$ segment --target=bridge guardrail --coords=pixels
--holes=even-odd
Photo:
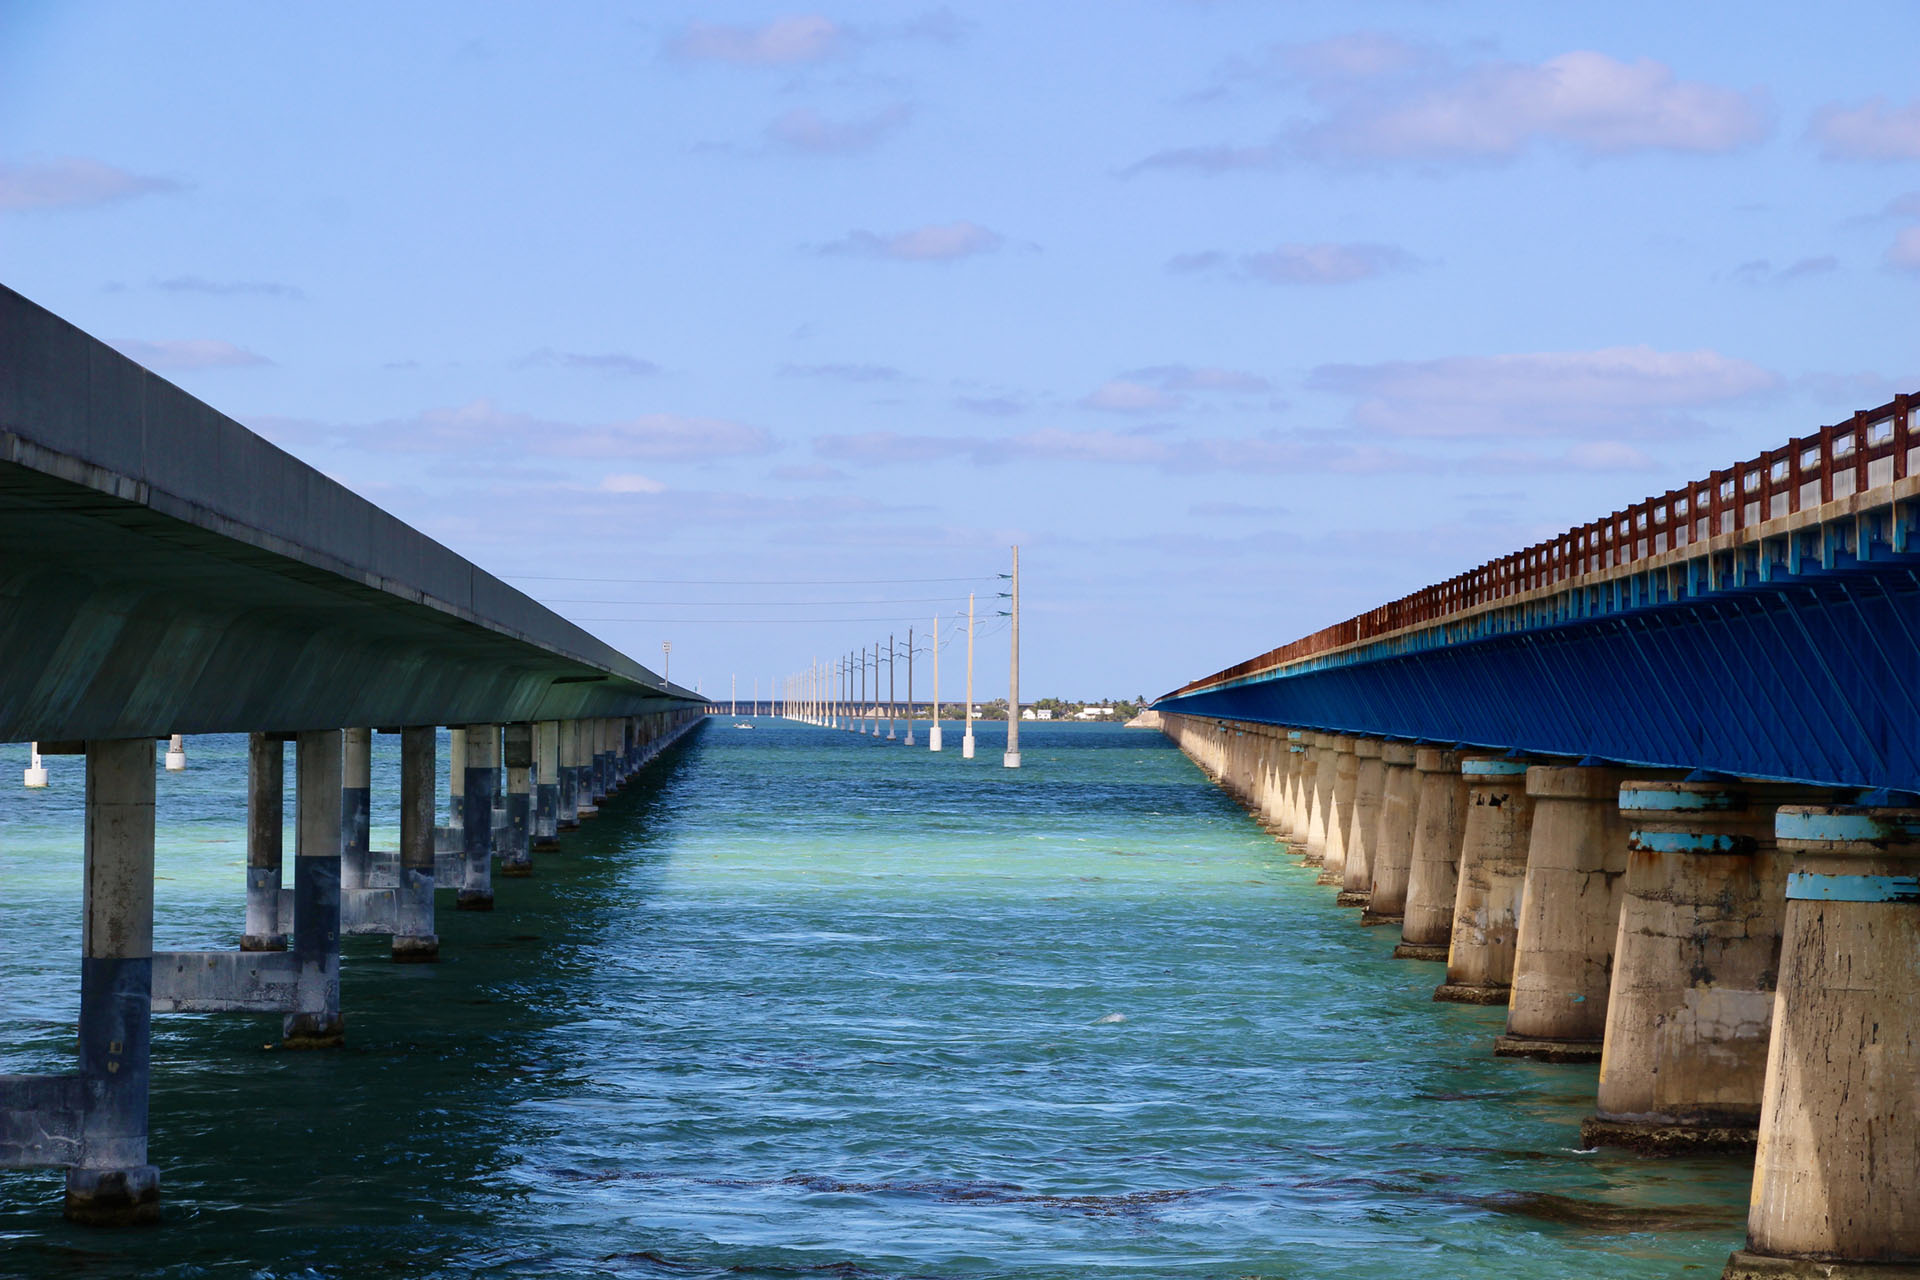
[[[1185,685],[1166,696],[1175,697],[1236,680],[1409,627],[1437,621],[1509,597],[1601,572],[1895,482],[1920,472],[1920,444],[1910,429],[1910,407],[1915,397],[1905,395],[1708,476],[1616,512]]]

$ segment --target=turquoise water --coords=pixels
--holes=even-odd
[[[674,749],[522,882],[501,881],[491,916],[441,911],[439,966],[392,966],[382,939],[349,939],[342,977],[350,1047],[308,1055],[273,1051],[274,1020],[242,1016],[157,1018],[152,1153],[162,1172],[167,1222],[152,1231],[94,1233],[61,1223],[57,1171],[0,1174],[0,1274],[65,1276],[1180,1277],[1654,1277],[1717,1273],[1741,1235],[1749,1171],[1741,1161],[1660,1161],[1574,1150],[1594,1070],[1492,1059],[1503,1011],[1431,1003],[1440,966],[1389,959],[1394,931],[1366,928],[1159,735],[1093,726],[1022,726],[1025,769],[1000,769],[998,726],[982,726],[979,759],[895,747],[847,734],[762,720],[748,733],[719,718]],[[21,791],[22,748],[0,756],[0,966],[8,1010],[0,1071],[55,1070],[68,1064],[77,985],[80,763],[56,758],[53,790]],[[243,913],[244,738],[192,739],[189,772],[160,777],[159,946],[233,946]],[[377,738],[375,844],[392,848],[397,745]]]

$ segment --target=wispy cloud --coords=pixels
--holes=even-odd
[[[207,339],[156,340],[117,339],[110,344],[129,358],[151,369],[184,371],[228,367],[270,366],[272,360],[223,340]]]
[[[785,66],[818,62],[845,54],[851,42],[848,30],[819,14],[781,16],[757,27],[692,21],[667,43],[668,55],[684,61],[760,66]]]
[[[1025,412],[1028,407],[1019,397],[1004,395],[976,396],[963,395],[955,398],[954,405],[965,412],[988,417],[1006,417],[1015,416]]]
[[[0,162],[0,211],[50,211],[82,208],[118,202],[143,195],[179,191],[183,185],[171,179],[132,173],[94,160],[76,157],[60,157],[42,161],[24,162]]]
[[[885,431],[816,437],[813,448],[818,456],[853,465],[897,465],[961,459],[986,467],[1017,461],[1050,461],[1144,467],[1171,473],[1234,471],[1272,473],[1293,471],[1367,473],[1416,470],[1431,463],[1403,451],[1371,443],[1357,444],[1269,432],[1235,436],[1212,436],[1154,428],[1074,430],[1049,426],[1013,436],[985,437],[916,434]]]
[[[798,107],[784,113],[768,125],[766,132],[770,142],[793,151],[816,155],[845,155],[869,151],[911,119],[911,108],[902,102],[843,119],[830,119],[812,108]]]
[[[1602,431],[1610,437],[1652,434],[1692,425],[1691,412],[1776,390],[1781,384],[1778,376],[1749,362],[1708,350],[1669,352],[1638,346],[1583,351],[1534,353],[1320,366],[1310,373],[1307,385],[1313,389],[1353,396],[1353,425],[1391,435],[1441,437],[1579,435]]]
[[[540,348],[523,358],[519,363],[524,367],[555,367],[628,376],[649,376],[659,372],[659,366],[654,362],[624,353],[583,353],[559,351],[549,348]]]
[[[931,225],[894,233],[880,234],[864,230],[856,230],[837,240],[815,246],[815,252],[825,255],[843,255],[909,262],[948,262],[997,251],[1005,242],[999,233],[969,221]]]
[[[892,366],[870,363],[829,362],[816,364],[785,364],[779,370],[779,376],[835,380],[863,384],[893,383],[901,380],[901,372]]]
[[[1823,159],[1851,161],[1894,161],[1920,159],[1920,99],[1898,106],[1890,105],[1884,97],[1876,97],[1855,108],[1831,104],[1817,110],[1808,129],[1808,137],[1818,145]]]
[[[602,476],[597,487],[603,492],[625,494],[658,494],[666,491],[667,487],[663,482],[639,473],[616,473]]]
[[[1183,364],[1166,364],[1134,370],[1122,376],[1133,380],[1150,384],[1170,392],[1212,392],[1259,393],[1271,390],[1271,384],[1266,378],[1244,371],[1208,366],[1195,367]]]
[[[1170,169],[1214,173],[1311,163],[1330,167],[1429,166],[1508,162],[1537,147],[1555,146],[1587,159],[1650,151],[1719,155],[1757,142],[1770,132],[1767,106],[1762,95],[1681,79],[1665,63],[1643,58],[1627,62],[1593,51],[1571,51],[1536,64],[1496,61],[1457,64],[1430,51],[1378,37],[1281,47],[1269,57],[1270,69],[1283,73],[1321,105],[1321,114],[1253,144],[1213,144],[1167,149],[1148,156],[1126,170]]]
[[[1176,255],[1166,263],[1169,271],[1185,274],[1219,270],[1244,278],[1277,285],[1323,285],[1346,284],[1386,274],[1411,270],[1420,265],[1417,258],[1396,246],[1371,242],[1321,243],[1284,243],[1272,249],[1231,256],[1216,250]]]
[[[524,454],[535,440],[540,453],[549,457],[687,463],[771,453],[776,443],[766,430],[732,420],[655,412],[604,423],[578,423],[550,420],[501,408],[483,397],[458,406],[428,409],[410,418],[358,424],[332,424],[272,417],[251,424],[274,440],[319,440],[370,451],[399,453],[513,456]]]
[[[216,296],[257,296],[299,301],[307,295],[297,286],[267,281],[217,281],[197,276],[187,275],[156,280],[153,287],[164,292],[179,294],[195,293]]]
[[[1741,263],[1733,269],[1732,275],[1735,280],[1749,284],[1784,284],[1809,277],[1830,274],[1838,270],[1839,264],[1838,258],[1832,255],[1819,255],[1800,258],[1782,267],[1776,268],[1770,259],[1756,259]]]
[[[1147,383],[1126,379],[1112,379],[1097,387],[1080,401],[1084,407],[1111,412],[1128,413],[1152,413],[1169,411],[1177,407],[1180,401],[1164,389]]]
[[[1888,266],[1900,271],[1920,271],[1920,226],[1907,226],[1900,231],[1886,253],[1885,260]]]

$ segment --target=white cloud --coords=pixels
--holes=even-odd
[[[160,340],[119,339],[110,344],[136,362],[155,370],[197,370],[210,368],[260,366],[273,363],[265,357],[222,340],[204,339]]]
[[[811,108],[799,107],[785,112],[766,128],[771,141],[793,150],[811,154],[851,154],[870,150],[909,120],[912,110],[905,104],[898,103],[844,120],[829,119]]]
[[[1830,104],[1817,111],[1808,130],[1809,137],[1818,143],[1823,159],[1879,161],[1920,159],[1920,100],[1893,107],[1882,97],[1876,97],[1853,109]]]
[[[1553,435],[1608,429],[1610,434],[1663,430],[1687,424],[1686,412],[1777,389],[1779,377],[1749,362],[1708,350],[1669,352],[1638,346],[1571,352],[1530,353],[1355,365],[1323,365],[1308,375],[1310,388],[1351,395],[1357,399],[1352,415],[1355,425],[1399,436]]]
[[[304,292],[296,286],[266,281],[216,281],[189,275],[154,281],[154,287],[164,292],[175,293],[197,293],[215,296],[235,296],[248,295],[297,300],[305,298]]]
[[[656,494],[664,492],[667,486],[662,482],[639,473],[622,473],[603,476],[598,487],[603,492],[623,494]]]
[[[115,202],[147,194],[180,190],[182,185],[169,179],[139,175],[86,158],[62,157],[40,162],[0,162],[0,211],[38,211],[79,208]]]
[[[1296,48],[1293,66],[1310,93],[1325,104],[1324,113],[1259,144],[1183,147],[1157,152],[1127,170],[1167,168],[1215,173],[1247,169],[1272,169],[1303,160],[1334,167],[1479,163],[1510,161],[1535,146],[1555,145],[1587,158],[1647,151],[1722,154],[1756,142],[1769,132],[1766,106],[1760,95],[1679,79],[1668,65],[1645,57],[1628,63],[1594,51],[1571,51],[1535,64],[1493,61],[1451,66],[1375,39],[1371,44],[1330,42]]]
[[[891,234],[880,234],[858,229],[839,240],[817,246],[816,251],[823,254],[871,257],[898,261],[927,262],[953,261],[998,250],[1005,241],[998,233],[968,221],[931,225]]]
[[[691,21],[668,46],[673,55],[687,61],[712,61],[746,65],[775,66],[815,62],[829,59],[845,51],[849,40],[846,30],[820,14],[784,16],[759,26],[741,26]]]
[[[1777,270],[1769,259],[1755,259],[1740,264],[1731,272],[1734,278],[1748,284],[1781,284],[1818,275],[1831,274],[1839,269],[1839,260],[1834,255],[1821,255],[1800,258]]]
[[[786,364],[778,371],[781,377],[802,377],[834,380],[865,384],[897,382],[901,379],[901,372],[895,367],[871,363],[830,362],[817,364]]]

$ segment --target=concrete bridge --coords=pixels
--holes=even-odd
[[[1756,1153],[1747,1249],[1730,1258],[1725,1276],[1920,1277],[1920,670],[1920,440],[1905,397],[1194,682],[1157,700],[1169,736],[1310,864],[1363,923],[1400,929],[1396,957],[1446,964],[1434,998],[1507,1007],[1507,1027],[1490,1051],[1555,1061],[1599,1061],[1599,1089],[1582,1140],[1654,1153],[1721,1149]]]
[[[494,873],[517,877],[701,717],[704,700],[659,676],[47,311],[0,287],[0,655],[0,738],[86,758],[84,932],[77,1065],[73,1074],[0,1077],[0,1165],[65,1167],[67,1216],[94,1224],[152,1220],[158,1213],[159,1174],[147,1155],[150,1015],[184,1010],[282,1015],[287,1048],[326,1048],[344,1042],[339,957],[342,932],[390,935],[395,962],[436,960],[434,917],[439,890],[461,910],[491,909]],[[216,731],[251,734],[246,884],[235,883],[237,948],[154,954],[155,740]],[[370,747],[375,730],[401,738],[400,849],[369,849]],[[295,744],[297,839],[290,887],[283,887],[284,744]],[[450,726],[451,826],[435,829],[438,727]]]

